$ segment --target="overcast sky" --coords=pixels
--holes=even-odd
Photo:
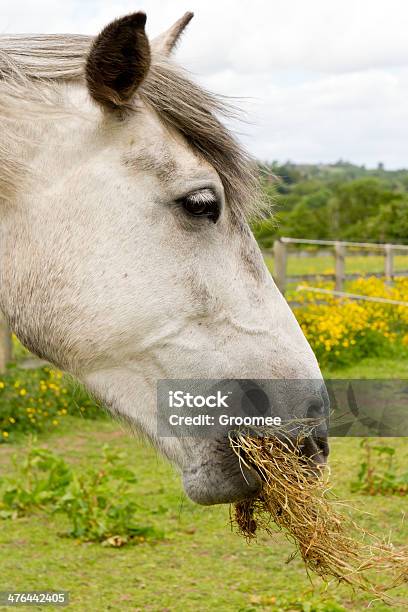
[[[334,162],[340,158],[374,167],[380,160],[389,168],[408,167],[408,0],[250,0],[47,0],[0,0],[0,27],[3,33],[26,32],[67,32],[96,33],[113,18],[140,9],[145,10],[148,18],[147,31],[152,36],[165,29],[187,10],[193,10],[195,15],[176,54],[177,60],[192,72],[197,80],[215,92],[245,98],[244,105],[251,122],[241,128],[242,138],[251,153],[262,159],[303,162]]]

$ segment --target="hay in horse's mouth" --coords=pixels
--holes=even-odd
[[[301,444],[287,443],[285,439],[268,436],[253,436],[242,432],[230,437],[231,446],[242,463],[256,469],[265,483],[258,497],[236,503],[232,512],[232,522],[248,540],[254,539],[259,528],[271,533],[277,529],[282,531],[300,554],[307,568],[327,580],[332,578],[363,590],[384,601],[392,603],[392,598],[386,594],[389,590],[408,582],[408,545],[397,549],[390,542],[384,541],[358,527],[344,510],[345,504],[340,502],[330,490],[327,474],[321,468],[319,478],[301,454]],[[380,574],[386,575],[387,583],[379,584],[376,580]]]

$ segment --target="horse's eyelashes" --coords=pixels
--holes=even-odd
[[[220,205],[216,195],[211,189],[204,189],[199,191],[191,193],[179,200],[179,202],[185,212],[189,215],[195,217],[206,217],[216,223],[220,215]]]

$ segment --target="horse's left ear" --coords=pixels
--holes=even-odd
[[[152,50],[157,53],[169,56],[176,46],[184,30],[193,17],[195,15],[191,12],[187,12],[167,30],[152,41]]]
[[[87,58],[85,71],[88,88],[92,97],[106,109],[111,110],[123,108],[127,105],[146,76],[150,66],[150,47],[145,31],[146,16],[142,11],[126,16],[115,21],[106,26],[94,41]]]

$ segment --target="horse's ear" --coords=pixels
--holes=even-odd
[[[152,51],[169,56],[177,44],[184,30],[193,17],[193,12],[187,12],[167,30],[152,41]]]
[[[142,12],[137,12],[114,21],[104,28],[94,41],[87,58],[85,74],[89,92],[94,99],[105,108],[109,110],[122,108],[127,105],[146,76],[150,66],[150,46],[144,30],[147,16]]]

